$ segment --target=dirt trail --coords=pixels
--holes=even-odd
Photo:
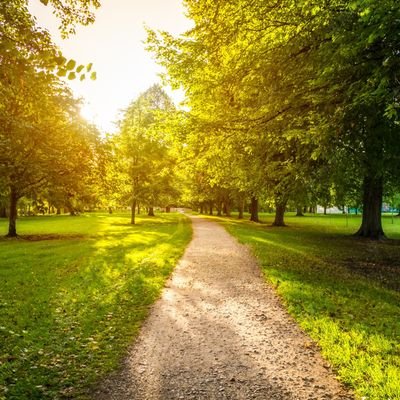
[[[193,216],[194,237],[163,293],[162,297],[155,305],[137,340],[130,350],[119,372],[105,380],[93,397],[97,400],[112,399],[158,400],[175,399],[288,399],[353,399],[335,379],[309,338],[304,335],[283,309],[273,290],[266,285],[255,260],[247,249],[236,241],[218,224]]]

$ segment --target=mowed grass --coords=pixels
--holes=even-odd
[[[75,399],[86,398],[92,384],[106,373],[116,368],[129,343],[133,340],[152,303],[157,299],[164,284],[183,252],[191,237],[190,220],[181,214],[163,214],[152,218],[139,216],[135,226],[129,225],[129,214],[88,214],[77,217],[62,216],[23,218],[18,220],[19,239],[0,239],[0,399]],[[6,234],[6,221],[0,220],[0,234]]]
[[[220,219],[228,230],[242,242],[249,245],[259,260],[266,277],[276,288],[290,312],[306,332],[319,344],[323,354],[337,373],[340,380],[353,389],[357,399],[371,399],[400,400],[400,218],[384,217],[385,232],[392,240],[380,242],[361,240],[351,236],[360,225],[360,217],[326,216],[286,217],[288,227],[277,228],[271,226],[272,215],[262,215],[263,225],[232,219]]]

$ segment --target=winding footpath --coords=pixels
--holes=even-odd
[[[193,239],[145,324],[123,363],[120,371],[107,378],[93,395],[96,400],[109,400],[226,399],[344,400],[354,398],[337,381],[312,342],[298,327],[283,308],[273,290],[266,284],[256,261],[245,246],[241,245],[216,223],[197,217],[192,217],[194,233]]]

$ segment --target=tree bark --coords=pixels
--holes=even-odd
[[[238,214],[238,219],[243,219],[244,209],[244,201],[242,200],[239,201],[238,209],[239,215]]]
[[[16,223],[17,217],[17,210],[18,196],[15,188],[11,186],[10,190],[9,221],[9,225],[7,237],[17,237]]]
[[[250,212],[251,212],[250,221],[257,222],[259,222],[258,209],[258,200],[256,197],[252,197],[251,199],[251,203]]]
[[[170,213],[171,209],[171,207],[170,206],[166,206],[166,213]]]
[[[155,216],[154,211],[154,207],[152,206],[150,206],[148,210],[148,216]]]
[[[324,206],[324,215],[327,215],[327,206]]]
[[[5,207],[0,207],[0,218],[7,218],[7,208]]]
[[[223,207],[223,211],[226,216],[230,217],[231,215],[230,206],[229,201],[225,201]]]
[[[273,224],[273,226],[286,226],[284,220],[284,215],[287,201],[285,200],[276,200],[275,203],[275,210],[276,208],[275,214],[275,218]]]
[[[302,207],[297,207],[296,210],[296,216],[304,216],[303,212],[302,211]]]
[[[211,200],[209,203],[209,215],[213,215],[213,203]]]
[[[217,207],[217,216],[221,217],[222,215],[222,203],[220,202],[218,202]]]
[[[362,222],[360,228],[355,234],[357,236],[377,240],[385,238],[385,235],[382,227],[381,214],[383,195],[383,181],[382,177],[374,177],[368,176],[364,178],[363,187],[363,201]]]
[[[136,200],[135,198],[132,202],[131,209],[131,224],[135,224],[135,220],[136,206]]]

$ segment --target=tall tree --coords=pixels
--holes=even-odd
[[[75,123],[78,113],[77,103],[73,100],[70,92],[60,81],[56,75],[65,76],[68,72],[68,77],[72,79],[83,70],[83,66],[76,67],[74,60],[67,61],[52,43],[48,33],[37,26],[27,7],[28,2],[23,0],[13,0],[0,3],[0,166],[2,185],[8,188],[10,209],[9,216],[9,236],[16,236],[17,201],[30,191],[42,186],[52,180],[56,182],[61,176],[71,175],[70,170],[73,151],[69,151],[79,139],[81,131],[77,132]],[[45,4],[52,3],[62,22],[62,32],[67,35],[67,29],[73,30],[73,23],[88,23],[92,21],[91,6],[99,6],[96,0],[63,1],[41,1]]]
[[[114,138],[116,156],[120,173],[118,178],[125,182],[124,188],[125,196],[130,198],[131,212],[131,224],[135,223],[136,208],[139,202],[146,204],[151,216],[154,206],[158,205],[163,194],[173,193],[173,164],[169,156],[169,145],[166,133],[163,129],[162,121],[166,118],[166,114],[174,112],[173,103],[159,85],[154,85],[142,94],[125,110],[123,118],[120,124],[120,133]]]
[[[237,0],[221,3],[187,0],[188,14],[194,21],[195,27],[177,39],[166,33],[149,32],[149,48],[156,53],[160,63],[166,67],[170,81],[186,90],[192,114],[201,119],[211,119],[228,128],[226,135],[240,137],[240,132],[253,132],[253,147],[266,149],[260,163],[271,164],[265,166],[267,188],[272,182],[280,211],[290,195],[291,182],[296,182],[298,166],[305,164],[319,166],[314,161],[337,151],[344,151],[357,167],[355,173],[364,175],[363,222],[358,234],[365,237],[379,238],[383,236],[380,215],[384,182],[397,170],[398,98],[399,42],[396,27],[399,16],[399,8],[394,0],[375,2],[371,0],[349,2],[341,0],[325,1],[318,4],[311,1],[294,2],[287,0],[278,2]]]

